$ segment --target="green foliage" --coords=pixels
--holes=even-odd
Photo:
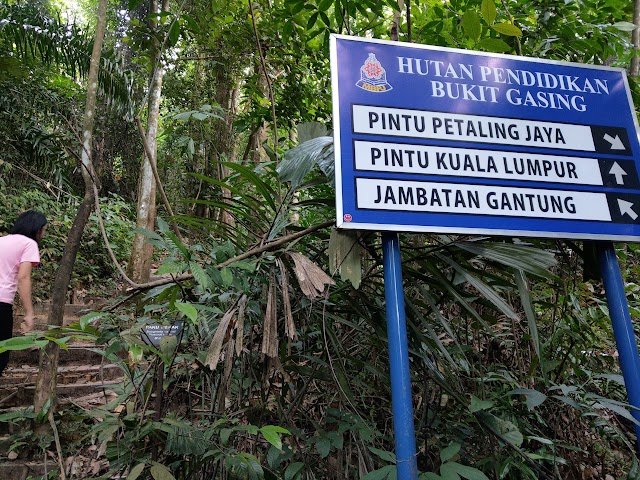
[[[48,219],[47,233],[40,244],[41,263],[34,275],[35,294],[41,298],[48,298],[57,267],[62,254],[69,230],[81,199],[68,196],[61,199],[45,191],[37,189],[22,191],[3,188],[0,192],[0,227],[9,228],[19,213],[32,208],[41,211]],[[97,282],[108,284],[113,280],[116,269],[107,253],[95,213],[84,233],[83,240],[77,258],[71,287],[77,289],[86,289],[92,294],[101,296],[101,288],[94,288]],[[114,253],[119,262],[126,262],[132,239],[134,225],[131,206],[115,195],[101,199],[101,211],[107,237]]]
[[[216,0],[207,3],[185,2],[179,10],[148,15],[145,2],[133,0],[114,33],[135,68],[146,73],[149,58],[136,52],[160,44],[166,66],[158,164],[172,201],[182,197],[177,216],[185,240],[181,240],[162,218],[146,239],[156,248],[157,272],[169,282],[141,292],[133,303],[83,317],[79,323],[39,337],[16,340],[11,349],[74,338],[93,339],[106,361],[118,364],[126,379],[113,388],[117,398],[92,411],[62,411],[58,421],[79,434],[68,448],[91,442],[105,446],[108,463],[101,477],[172,479],[247,478],[395,479],[380,240],[375,234],[361,233],[349,239],[358,258],[350,258],[340,279],[320,276],[330,263],[336,272],[347,255],[329,259],[329,233],[321,229],[292,240],[292,234],[333,219],[332,146],[326,126],[331,122],[327,41],[332,31],[387,39],[397,2],[325,0],[251,3]],[[473,479],[580,478],[583,466],[595,459],[617,479],[638,470],[630,433],[633,425],[616,362],[610,324],[598,282],[582,282],[581,246],[571,242],[415,235],[401,238],[420,476],[421,480]],[[7,226],[19,210],[37,206],[50,217],[51,227],[44,240],[38,294],[44,296],[78,201],[76,197],[57,197],[27,188],[21,168],[67,191],[74,186],[71,136],[66,119],[76,118],[82,96],[68,76],[51,72],[37,53],[47,54],[47,38],[30,38],[15,24],[0,37],[21,40],[17,51],[28,55],[35,74],[27,79],[21,62],[5,61],[0,98],[6,150],[0,158],[0,225]],[[411,1],[411,40],[421,43],[566,60],[625,65],[631,53],[625,31],[631,13],[626,3],[595,0],[572,2]],[[107,191],[120,189],[133,199],[140,149],[133,128],[106,116],[98,119],[103,139]],[[87,230],[76,266],[76,285],[99,285],[114,272],[94,221]],[[126,260],[133,230],[132,207],[119,197],[107,193],[101,202],[108,236],[120,261]],[[142,329],[150,322],[166,325],[184,320],[185,333],[154,348],[142,340]],[[631,310],[638,314],[637,247],[621,248],[628,274]],[[398,16],[400,40],[410,40],[405,10]],[[16,450],[38,442],[26,434],[13,439]],[[0,421],[36,418],[32,411]],[[12,51],[14,44],[0,43],[3,52]]]

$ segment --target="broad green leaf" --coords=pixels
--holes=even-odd
[[[391,473],[395,471],[397,467],[394,465],[388,465],[382,468],[368,473],[361,478],[361,480],[383,480],[387,478]]]
[[[480,19],[476,13],[472,10],[467,10],[464,14],[461,22],[463,29],[468,37],[476,41],[480,36],[481,32],[481,24]]]
[[[103,317],[107,315],[105,314],[107,313],[103,312],[94,311],[84,315],[81,317],[79,322],[81,330],[86,330],[87,326],[94,321]]]
[[[136,480],[142,472],[144,469],[146,465],[145,463],[139,463],[139,464],[132,468],[126,478],[126,480]]]
[[[293,189],[297,188],[302,182],[304,178],[312,169],[317,164],[325,175],[329,178],[333,180],[334,172],[334,158],[333,137],[328,136],[324,136],[309,140],[286,152],[283,160],[276,169],[282,181],[290,182]]]
[[[282,441],[279,434],[292,434],[288,430],[278,426],[271,425],[267,425],[259,429],[260,432],[267,441],[272,445],[279,450],[282,450]]]
[[[306,29],[309,30],[311,30],[315,24],[317,20],[319,12],[317,11],[310,16],[310,17],[307,23]]]
[[[440,458],[443,463],[448,461],[458,454],[461,448],[460,444],[454,442],[447,447],[440,451]]]
[[[519,447],[522,443],[524,439],[522,434],[512,422],[502,419],[490,413],[481,411],[475,413],[476,418],[486,427],[492,431],[497,437],[502,439],[507,442]]]
[[[479,48],[486,51],[498,53],[504,53],[512,51],[512,47],[501,39],[493,38],[483,38],[475,45]]]
[[[323,459],[329,455],[331,448],[331,440],[326,437],[318,437],[316,441],[316,448],[318,452]]]
[[[220,269],[221,278],[224,286],[227,287],[231,285],[233,281],[233,275],[231,271],[228,267],[227,267]]]
[[[396,463],[396,457],[394,453],[372,447],[369,446],[368,449],[374,454],[383,460],[390,463]]]
[[[179,22],[175,20],[174,20],[171,25],[169,30],[167,39],[168,41],[168,46],[173,46],[177,43],[180,36],[181,31]]]
[[[529,410],[532,410],[536,407],[540,405],[547,399],[546,395],[536,390],[532,389],[515,389],[507,393],[507,395],[517,395],[522,394],[526,396],[526,403]]]
[[[174,274],[181,273],[185,271],[185,264],[173,261],[164,261],[156,271],[156,275],[170,274]]]
[[[220,440],[222,444],[222,445],[226,446],[228,444],[230,436],[234,431],[233,429],[229,428],[222,428],[220,432]]]
[[[135,344],[131,344],[128,349],[129,353],[129,357],[132,363],[136,364],[142,361],[143,355],[143,350],[141,345]]]
[[[580,404],[570,397],[569,396],[559,395],[553,395],[552,398],[554,398],[576,409],[577,410],[581,411],[583,408]]]
[[[481,471],[475,468],[463,465],[456,462],[450,462],[441,466],[441,473],[446,464],[446,469],[456,473],[459,476],[468,480],[489,480],[487,476]]]
[[[460,477],[456,471],[455,467],[453,467],[448,463],[446,463],[440,466],[440,473],[441,477],[445,480],[460,480]]]
[[[625,32],[631,32],[637,28],[638,28],[635,24],[625,21],[621,21],[623,22],[617,22],[612,25],[613,27]]]
[[[427,472],[419,475],[418,480],[442,480],[442,477],[432,472]]]
[[[198,263],[194,262],[190,262],[189,265],[192,274],[197,283],[205,289],[210,285],[209,278],[206,272]]]
[[[494,402],[490,400],[482,400],[473,395],[471,397],[471,402],[469,408],[470,412],[473,413],[480,411],[489,409],[493,407]]]
[[[504,22],[506,23],[494,24],[492,27],[495,31],[501,34],[509,36],[517,37],[521,37],[522,33],[521,29],[514,25],[509,23]]]
[[[284,476],[284,480],[296,480],[299,478],[303,468],[304,468],[304,464],[301,462],[294,462],[289,465],[285,471]]]
[[[167,467],[163,465],[158,463],[154,463],[150,468],[150,472],[154,480],[175,480],[175,478]]]
[[[522,434],[515,425],[511,422],[502,420],[503,431],[503,438],[510,443],[518,447],[522,445],[524,439]]]
[[[527,440],[534,440],[541,443],[545,445],[551,445],[555,444],[550,440],[542,437],[536,436],[526,436]]]
[[[599,409],[603,408],[608,409],[621,416],[631,422],[635,424],[640,426],[640,422],[624,407],[616,404],[612,402],[603,399],[594,405],[595,409]]]
[[[38,348],[42,348],[48,344],[48,340],[37,340],[31,336],[20,336],[18,337],[14,337],[6,340],[0,341],[0,353],[8,351],[13,351],[29,349],[34,347]]]
[[[188,303],[176,302],[176,308],[188,318],[193,322],[197,322],[198,313],[197,309],[193,305]]]
[[[497,13],[495,4],[494,0],[483,0],[481,6],[481,11],[482,17],[488,25],[492,25],[494,23]]]

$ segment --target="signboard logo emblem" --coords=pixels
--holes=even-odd
[[[376,58],[374,53],[369,53],[367,58],[360,69],[360,79],[355,85],[365,90],[378,93],[385,92],[392,90],[392,86],[387,81],[386,72],[379,61]]]

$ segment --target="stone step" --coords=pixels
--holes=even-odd
[[[10,461],[0,462],[0,478],[8,480],[26,480],[30,478],[42,478],[49,472],[56,468],[56,464],[52,461],[47,464],[43,462],[33,461],[19,461]]]
[[[73,340],[68,343],[66,350],[61,348],[59,354],[59,365],[73,364],[82,365],[92,365],[101,364],[105,358],[100,352],[105,350],[101,347],[97,346],[93,343],[82,341],[75,341]],[[35,348],[31,349],[12,351],[10,355],[9,365],[7,367],[7,371],[13,368],[18,368],[25,365],[34,366],[38,366],[39,351]]]
[[[83,382],[59,384],[57,387],[58,399],[60,403],[77,403],[78,399],[98,405],[101,395],[106,404],[106,398],[113,398],[113,389],[118,387],[124,380],[124,376],[103,381]],[[17,385],[12,388],[0,388],[0,414],[5,413],[14,408],[26,407],[33,404],[33,396],[35,392],[35,384],[28,385]],[[0,433],[4,424],[0,423]]]
[[[118,365],[113,364],[95,365],[66,365],[58,367],[58,384],[79,383],[83,381],[92,382],[102,380],[110,380],[114,378],[118,378],[122,376],[122,371]],[[26,365],[21,367],[7,368],[5,377],[0,385],[0,392],[5,389],[35,384],[38,373],[38,367]]]
[[[60,384],[57,385],[57,395],[60,403],[69,402],[75,403],[74,399],[89,397],[94,399],[95,394],[102,395],[106,394],[113,395],[113,389],[118,387],[124,380],[123,376],[102,381],[81,382]],[[36,385],[32,384],[18,385],[7,388],[0,388],[0,413],[4,413],[9,409],[32,405]]]

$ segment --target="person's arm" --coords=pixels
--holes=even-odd
[[[34,314],[31,291],[32,291],[31,282],[32,262],[22,262],[19,267],[17,278],[17,288],[24,310],[24,321],[25,327],[22,329],[24,333],[33,329]]]

